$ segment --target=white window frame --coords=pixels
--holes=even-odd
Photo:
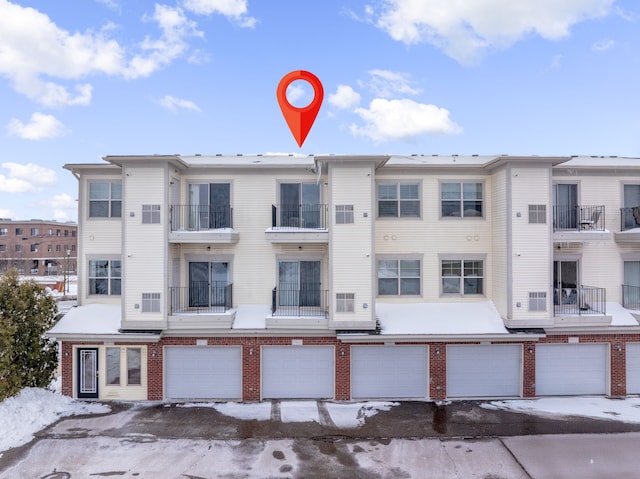
[[[354,205],[335,205],[335,224],[354,224]]]
[[[87,296],[94,296],[98,297],[103,296],[121,296],[122,292],[122,280],[123,276],[122,271],[122,263],[120,258],[100,257],[87,258]],[[91,267],[93,262],[107,262],[107,276],[91,275]],[[107,293],[99,293],[91,292],[91,280],[107,280]],[[112,291],[116,281],[119,281],[120,292],[114,293]],[[112,274],[118,270],[115,268],[119,268],[120,276]],[[118,262],[119,266],[112,264],[114,262]]]
[[[423,279],[422,277],[423,259],[422,255],[378,255],[376,258],[376,284],[377,296],[382,297],[422,297],[422,287]],[[380,280],[392,280],[397,279],[396,294],[388,293],[381,293]],[[383,271],[380,267],[380,262],[395,262],[396,266],[395,270],[398,276],[382,277]],[[418,279],[418,293],[402,293],[403,280],[413,280]],[[402,265],[402,262],[413,262],[418,260],[418,277],[408,274],[411,270],[409,265]],[[407,274],[402,274],[407,271]]]
[[[355,313],[355,293],[336,293],[336,313]]]
[[[122,215],[122,182],[117,180],[104,180],[100,181],[96,180],[89,180],[87,187],[88,207],[87,216],[92,219],[101,218],[120,218]],[[91,185],[106,184],[108,185],[108,195],[105,197],[91,198]],[[107,215],[102,215],[92,214],[91,208],[92,202],[107,203]],[[114,185],[116,184],[120,186],[120,193],[119,197],[114,197]]]
[[[105,348],[105,362],[106,366],[105,387],[140,387],[143,383],[142,365],[145,348],[138,346],[110,346]],[[132,371],[135,371],[135,365],[139,371],[136,380],[132,381]],[[117,373],[117,377],[110,378],[109,372]],[[132,357],[130,353],[138,354],[137,358]],[[116,353],[110,356],[109,351]]]
[[[419,219],[422,215],[422,185],[421,181],[379,181],[376,185],[376,196],[377,218],[406,218]],[[381,203],[395,203],[396,210],[395,214],[381,214]],[[402,186],[409,186],[417,188],[417,198],[407,197],[403,197]],[[403,204],[413,203],[417,202],[417,214],[402,214]],[[395,187],[394,198],[389,197],[381,198],[381,187]],[[389,188],[389,192],[392,190]]]
[[[485,210],[485,198],[486,196],[485,191],[486,189],[484,180],[440,180],[440,199],[439,203],[440,211],[440,218],[484,218],[486,213]],[[480,185],[481,194],[481,198],[465,198],[464,185],[467,184]],[[443,187],[450,184],[460,186],[460,196],[457,198],[443,198]],[[460,215],[449,214],[451,215],[445,215],[443,209],[445,201],[451,203],[458,203],[459,205]],[[477,210],[474,208],[469,208],[465,209],[465,202],[474,203],[479,202],[481,209],[480,214],[477,214]]]
[[[528,311],[533,312],[547,312],[547,292],[543,291],[539,291],[537,292],[528,292]]]
[[[161,220],[161,206],[158,204],[147,204],[142,206],[142,224],[160,224]]]
[[[528,224],[547,224],[546,204],[528,204]]]
[[[161,293],[157,292],[149,292],[147,293],[142,293],[141,304],[141,313],[159,313],[161,310]]]
[[[486,289],[488,282],[487,278],[486,255],[450,255],[439,255],[439,272],[440,296],[448,297],[452,296],[461,297],[482,297],[487,295]],[[480,279],[482,292],[480,293],[471,292],[465,293],[465,279]],[[448,275],[443,275],[444,262],[459,262],[460,276]],[[480,262],[482,269],[482,275],[472,274],[466,274],[466,262]],[[451,278],[457,278],[458,284],[457,291],[450,292],[445,290],[444,282],[444,278],[449,278],[448,283],[452,284]],[[468,265],[470,268],[474,265]]]

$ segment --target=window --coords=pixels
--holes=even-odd
[[[120,359],[121,355],[121,348],[106,348],[106,354],[107,372],[106,385],[121,385],[120,375],[121,363]]]
[[[61,250],[61,245],[57,244],[59,245],[56,245],[56,252],[60,252]]]
[[[15,231],[16,236],[20,236],[23,235],[23,228],[16,228]]]
[[[546,224],[546,205],[542,204],[543,205],[528,205],[528,222],[531,224]]]
[[[54,235],[53,234],[53,229],[49,228],[47,231],[47,235],[50,236]]]
[[[141,385],[141,348],[127,348],[127,385]]]
[[[61,231],[62,230],[58,229],[56,231],[56,236],[59,237],[61,236]]]
[[[64,230],[64,236],[67,237],[69,236],[69,232],[68,230]]]
[[[31,228],[31,236],[38,236],[39,234],[39,228]]]
[[[476,182],[443,182],[441,185],[441,215],[444,217],[483,217],[483,184]]]
[[[161,219],[160,214],[160,205],[142,205],[142,224],[159,224]]]
[[[8,229],[6,228],[0,228],[0,236],[3,236],[8,235]]]
[[[77,234],[76,230],[72,230],[71,235],[72,237],[76,237],[76,233]]]
[[[142,312],[160,312],[160,293],[142,293]]]
[[[121,182],[91,182],[89,185],[89,217],[121,217],[122,195],[122,186]]]
[[[475,259],[441,259],[441,278],[442,294],[475,295],[479,295],[484,294],[483,288],[484,272],[484,261]]]
[[[378,212],[378,217],[420,217],[420,183],[379,183],[377,188]]]
[[[418,259],[384,259],[378,261],[378,295],[420,295],[420,283],[421,261]]]
[[[529,308],[528,306],[529,311],[546,311],[547,307],[546,308],[547,303],[546,299],[547,295],[547,292],[529,292]]]
[[[89,295],[121,295],[121,260],[89,260]]]
[[[336,293],[336,312],[340,313],[341,312],[354,312],[355,308],[355,293]]]
[[[76,245],[71,245],[71,251],[74,252],[76,251]]]
[[[23,252],[23,246],[21,244],[17,244],[16,246],[15,244],[15,252]]]
[[[321,194],[320,189],[320,185],[316,183],[280,183],[280,226],[284,227],[303,228],[312,228],[316,229],[325,227],[326,214],[320,202]]]
[[[52,252],[52,248],[53,249],[51,244],[50,243],[47,247],[47,251],[50,252]]]
[[[35,243],[30,245],[30,251],[33,252],[38,252],[39,247],[39,243]]]
[[[0,252],[6,252],[6,245],[4,244],[0,244]]]
[[[188,228],[191,230],[199,230],[228,228],[232,227],[232,223],[230,199],[230,183],[212,183],[210,184],[190,184],[188,192],[189,198],[189,202],[188,211],[183,212],[184,215],[188,215]]]
[[[336,224],[354,224],[354,212],[353,205],[336,205]]]

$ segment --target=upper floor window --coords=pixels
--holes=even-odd
[[[161,220],[160,211],[160,205],[142,205],[142,224],[159,224]]]
[[[537,205],[528,205],[528,222],[531,224],[546,224],[546,205],[542,204]]]
[[[160,312],[160,303],[161,297],[160,293],[142,293],[142,312]]]
[[[69,232],[68,230],[64,230],[64,236],[67,237],[69,236]]]
[[[477,182],[443,182],[441,185],[441,215],[444,217],[483,217],[483,183]]]
[[[5,252],[7,251],[6,246],[5,244],[0,244],[0,252]]]
[[[122,199],[122,186],[121,182],[89,182],[89,217],[95,218],[98,217],[121,217]]]
[[[121,295],[121,260],[99,260],[89,260],[89,294],[94,295]]]
[[[421,271],[421,261],[418,259],[383,259],[378,261],[378,295],[420,295]]]
[[[39,228],[31,228],[31,236],[38,236],[39,234]]]
[[[354,224],[354,212],[353,205],[335,205],[336,213],[336,224]]]
[[[15,252],[23,252],[23,246],[20,244],[16,244],[15,247]]]
[[[378,217],[420,217],[420,183],[413,183],[397,182],[389,183],[385,182],[377,185]]]
[[[73,236],[71,237],[76,237],[77,234],[76,230],[72,230],[71,235]]]
[[[353,313],[355,310],[355,293],[336,293],[336,312],[340,313],[341,312],[348,312]]]
[[[442,294],[475,295],[480,295],[484,294],[484,261],[475,259],[441,259],[441,280]]]
[[[39,247],[39,243],[33,243],[32,245],[31,243],[30,250],[32,252],[38,252]]]
[[[20,236],[23,235],[23,228],[16,228],[15,231],[16,236]]]
[[[8,229],[6,228],[0,228],[0,236],[8,235]]]
[[[50,236],[54,235],[53,234],[53,229],[49,228],[47,231],[47,235]]]

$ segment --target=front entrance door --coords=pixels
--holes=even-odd
[[[81,348],[77,350],[78,367],[77,396],[79,398],[98,398],[98,348]]]

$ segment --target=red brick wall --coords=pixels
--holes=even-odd
[[[446,398],[446,343],[430,343],[429,346],[429,394],[431,399],[436,400],[441,400]]]

